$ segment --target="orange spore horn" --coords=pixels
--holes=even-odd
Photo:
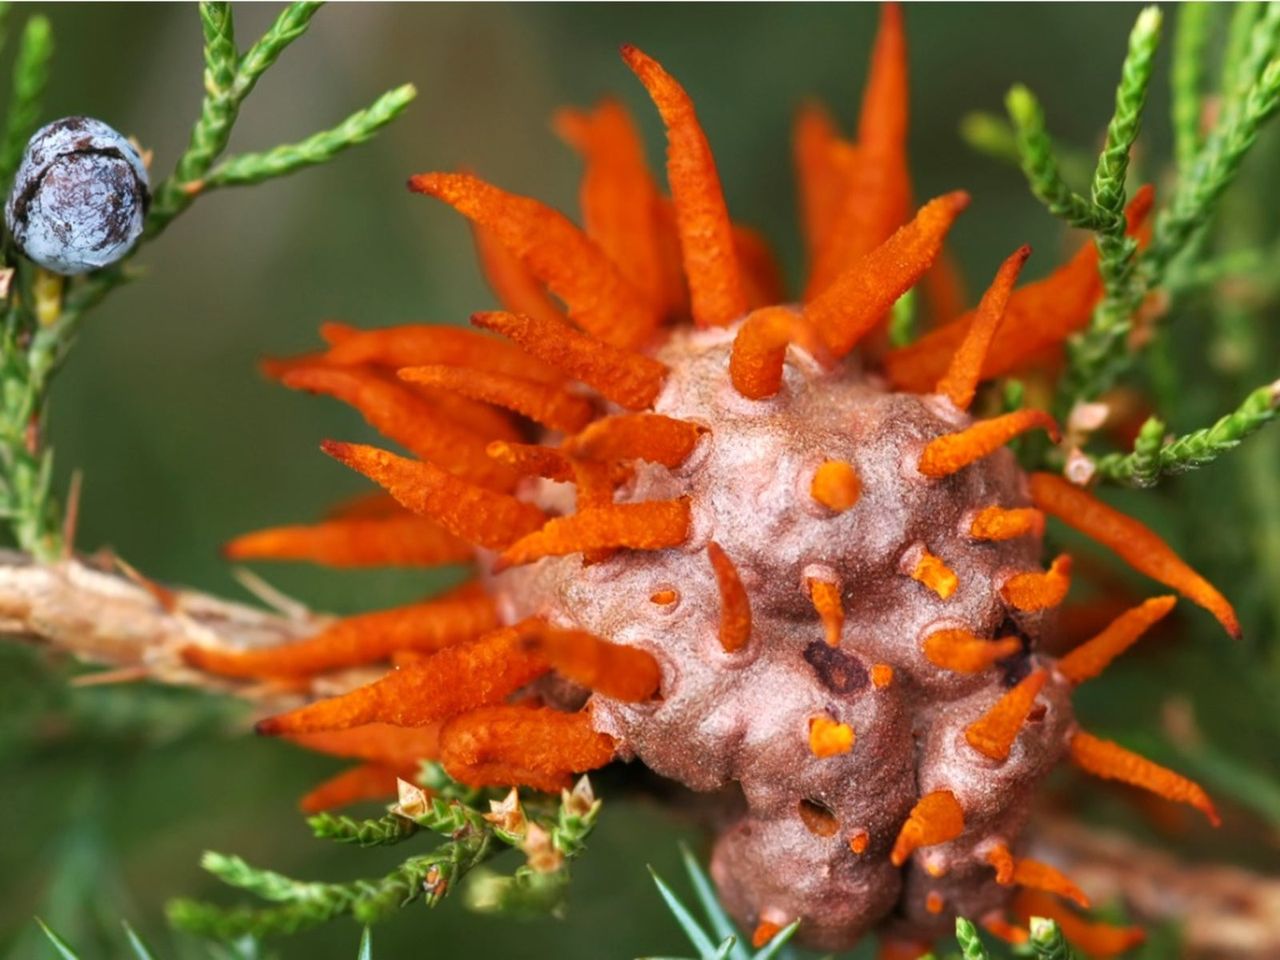
[[[241,535],[224,546],[224,555],[230,560],[303,560],[335,567],[397,566],[430,566],[463,562],[473,558],[472,548],[431,520],[410,515],[330,520],[315,524],[274,527]]]
[[[409,510],[431,518],[459,538],[490,549],[500,549],[542,526],[547,517],[538,508],[509,496],[469,484],[429,463],[413,461],[370,446],[327,441],[320,445],[326,453],[382,486]]]
[[[1083,245],[1073,259],[1044,279],[1025,285],[1012,293],[1005,310],[1005,318],[987,350],[980,379],[992,379],[1017,368],[1085,327],[1103,290],[1098,273],[1096,245],[1091,242]],[[929,391],[945,371],[973,321],[976,313],[972,311],[932,331],[907,346],[889,352],[885,358],[885,372],[893,384],[900,389],[923,393]],[[1136,192],[1127,210],[1130,237],[1139,232],[1155,197],[1149,186]]]
[[[909,213],[911,189],[906,156],[908,113],[908,87],[906,43],[900,6],[891,3],[881,6],[881,17],[862,103],[857,134],[857,158],[851,169],[835,221],[821,248],[805,295],[808,300],[822,293],[840,273],[881,243],[906,220]]]
[[[964,829],[964,813],[954,795],[945,789],[926,794],[918,800],[900,831],[891,854],[891,861],[894,866],[901,867],[915,850],[947,842],[961,835]]]
[[[1003,886],[1007,886],[1013,883],[1016,866],[1015,860],[1007,846],[1003,843],[996,843],[987,852],[985,858],[987,863],[991,865],[995,871],[995,878],[997,883]]]
[[[477,258],[487,283],[503,308],[512,312],[527,314],[547,322],[562,321],[567,319],[559,304],[548,294],[544,285],[519,258],[509,251],[492,231],[473,223],[472,228]],[[434,360],[415,361],[419,363],[450,361]],[[518,372],[506,369],[497,372]]]
[[[409,389],[367,369],[351,367],[313,367],[293,370],[281,379],[286,386],[332,396],[356,408],[379,433],[400,444],[419,458],[431,462],[464,480],[501,490],[511,489],[515,478],[507,468],[485,456],[483,438],[439,415],[432,405]]]
[[[396,651],[431,652],[481,635],[499,625],[492,600],[475,585],[468,585],[443,598],[342,619],[311,637],[279,646],[235,651],[190,645],[182,651],[185,660],[199,669],[218,675],[246,678],[257,677],[303,676],[385,660]]]
[[[1032,499],[1039,508],[1113,551],[1134,569],[1171,588],[1206,609],[1215,616],[1231,636],[1239,638],[1241,634],[1240,624],[1232,606],[1213,586],[1190,567],[1156,534],[1140,522],[1123,514],[1057,475],[1035,472],[1030,479]]]
[[[566,324],[538,319],[531,316],[498,312],[473,314],[472,322],[510,338],[531,354],[597,390],[603,396],[630,410],[650,409],[657,398],[668,372],[665,365],[642,354],[615,347],[574,330]]]
[[[1136,642],[1148,629],[1168,614],[1176,603],[1176,597],[1165,596],[1149,599],[1120,615],[1100,633],[1059,659],[1056,669],[1070,682],[1078,684],[1101,674],[1109,664]]]
[[[802,230],[809,262],[814,264],[841,209],[841,202],[857,150],[839,137],[834,121],[820,104],[810,102],[802,105],[796,116],[792,137],[792,150],[802,217]]]
[[[1001,588],[1001,596],[1012,607],[1021,611],[1036,611],[1059,605],[1065,598],[1071,583],[1071,558],[1064,554],[1054,558],[1048,571],[1017,574],[1007,579]]]
[[[1018,892],[1011,905],[1014,912],[1025,921],[1030,921],[1034,916],[1055,920],[1071,944],[1091,957],[1102,959],[1123,954],[1144,942],[1145,934],[1141,928],[1089,922],[1082,919],[1069,908],[1044,893],[1032,889]]]
[[[1045,891],[1069,899],[1085,910],[1091,906],[1089,900],[1080,888],[1060,871],[1050,865],[1031,859],[1018,859],[1014,868],[1013,881],[1017,885]]]
[[[1060,438],[1056,422],[1049,414],[1038,410],[1021,410],[979,421],[962,430],[934,438],[925,446],[918,463],[918,468],[923,475],[933,478],[946,477],[976,461],[990,455],[1016,436],[1036,428],[1046,429],[1055,443]]]
[[[523,476],[539,476],[562,482],[573,482],[575,478],[573,463],[561,450],[536,444],[529,444],[500,441],[494,441],[485,448],[488,455],[510,466]]]
[[[934,392],[946,396],[959,409],[968,410],[976,392],[985,358],[992,340],[1004,317],[1005,309],[1014,285],[1031,251],[1030,246],[1023,246],[1003,262],[990,286],[980,302],[974,318],[952,360],[945,375],[938,381]]]
[[[633,46],[622,46],[623,59],[645,87],[661,115],[668,137],[667,175],[674,203],[684,269],[689,285],[694,323],[701,327],[725,326],[747,313],[747,302],[734,244],[732,227],[712,152],[687,92],[654,60]]]
[[[762,400],[776,395],[781,386],[783,370],[788,344],[796,343],[811,353],[819,352],[819,344],[801,315],[790,307],[775,306],[754,310],[736,333],[730,359],[730,379],[738,393],[749,399]]]
[[[263,735],[293,734],[348,728],[376,722],[405,726],[422,726],[500,701],[550,669],[543,656],[522,647],[521,626],[499,629],[473,641],[443,649],[426,660],[401,667],[378,680],[343,695],[319,701],[260,721],[255,728]]]
[[[461,366],[431,365],[401,368],[396,375],[405,382],[453,390],[474,399],[499,405],[521,414],[550,429],[571,432],[579,430],[595,416],[594,405],[586,398],[559,387],[505,374],[488,373]]]
[[[983,716],[966,728],[965,737],[970,746],[988,758],[1001,762],[1005,761],[1047,678],[1047,671],[1041,669],[1032,672],[1002,696]]]
[[[1187,804],[1202,812],[1214,827],[1220,825],[1221,821],[1211,800],[1199,785],[1187,778],[1121,747],[1116,743],[1098,738],[1083,731],[1077,731],[1069,745],[1069,755],[1074,763],[1087,772],[1105,779],[1113,779],[1141,788],[1171,801]]]
[[[932,200],[919,210],[915,218],[843,272],[818,296],[804,306],[804,317],[818,333],[835,356],[843,357],[877,324],[899,297],[914,285],[935,260],[950,226],[969,201],[968,193],[957,191]]]
[[[676,304],[665,303],[661,240],[660,194],[646,163],[643,141],[626,109],[615,100],[605,99],[589,111],[561,110],[553,120],[557,133],[581,154],[586,164],[579,195],[585,230],[636,289],[657,305],[662,313],[670,312]]]
[[[658,663],[652,655],[640,648],[610,642],[586,631],[539,626],[528,631],[525,638],[526,647],[539,651],[559,674],[603,696],[626,702],[646,701],[657,692],[661,681],[661,671]]]
[[[687,540],[690,523],[690,511],[688,497],[675,500],[617,504],[583,509],[574,514],[550,520],[540,529],[528,534],[506,549],[498,560],[497,570],[528,563],[544,557],[615,548],[658,550],[677,546]]]
[[[841,595],[840,584],[825,580],[810,578],[808,584],[811,600],[823,624],[826,641],[829,646],[835,647],[839,646],[845,618]]]
[[[526,784],[542,790],[559,789],[568,785],[570,775],[598,768],[610,762],[615,754],[615,740],[592,729],[589,713],[583,712],[568,713],[549,708],[512,705],[493,705],[462,714],[448,721],[441,730],[442,761],[449,772],[466,783],[490,785],[494,772],[505,771],[512,776],[498,782],[502,785]],[[468,771],[481,775],[474,779],[468,776]]]
[[[564,441],[564,450],[569,454],[594,460],[616,461],[637,459],[658,463],[670,468],[680,466],[689,456],[707,429],[697,424],[653,413],[633,413],[600,418],[589,425],[580,433]]]
[[[400,727],[378,722],[346,729],[293,735],[286,738],[308,750],[340,757],[358,759],[382,766],[400,769],[415,768],[421,761],[437,759],[439,755],[439,723],[420,727]]]
[[[973,673],[984,671],[999,660],[1017,654],[1021,648],[1021,640],[1015,636],[991,640],[978,637],[964,630],[956,629],[945,629],[933,632],[926,637],[923,647],[926,657],[935,665],[954,672]]]
[[[655,307],[626,280],[602,250],[563,215],[536,200],[511,194],[468,174],[426,173],[409,178],[409,186],[412,191],[439,198],[492,233],[567,305],[570,318],[593,336],[620,346],[632,346],[642,342],[660,321]]]
[[[846,724],[840,723],[824,713],[810,718],[808,728],[808,739],[810,751],[816,758],[826,758],[849,753],[853,748],[856,739],[854,730]]]
[[[749,597],[733,562],[718,544],[713,541],[708,543],[707,550],[717,582],[721,600],[721,612],[719,634],[721,645],[726,653],[733,653],[745,647],[751,636],[752,620]]]
[[[407,324],[379,329],[363,330],[352,328],[350,333],[333,342],[322,358],[324,364],[342,366],[372,365],[392,370],[403,367],[436,364],[467,367],[486,372],[517,376],[553,384],[563,379],[556,371],[541,364],[510,342],[468,328],[433,324]],[[321,335],[330,340],[334,324],[326,323],[321,326]]]
[[[911,572],[911,577],[931,590],[941,599],[946,600],[953,596],[959,585],[959,578],[942,559],[924,549]]]
[[[407,771],[371,763],[366,763],[345,770],[322,782],[302,797],[298,804],[303,813],[312,814],[343,807],[364,801],[370,801],[395,796],[397,791],[397,782]]]
[[[815,471],[810,487],[810,494],[813,499],[833,512],[840,513],[854,506],[860,497],[862,488],[861,479],[853,465],[843,461],[826,460]]]
[[[1039,536],[1043,533],[1045,519],[1042,511],[1032,508],[1004,508],[997,506],[989,506],[977,512],[971,520],[968,535],[975,540],[984,541],[1001,541],[1027,535]]]

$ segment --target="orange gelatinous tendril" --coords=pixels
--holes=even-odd
[[[967,673],[977,673],[987,669],[997,661],[1018,653],[1022,647],[1022,641],[1015,636],[991,640],[978,637],[965,630],[957,629],[943,629],[931,633],[926,637],[923,647],[926,657],[935,665],[954,672]]]
[[[964,829],[964,813],[954,795],[945,789],[927,793],[917,801],[896,840],[891,855],[892,865],[900,867],[915,850],[944,843],[960,836]]]
[[[1055,443],[1060,438],[1055,420],[1048,414],[1038,410],[1021,410],[976,422],[963,430],[934,438],[925,446],[918,463],[919,472],[931,478],[946,477],[976,461],[992,454],[1013,438],[1032,429],[1041,428],[1047,431]]]
[[[430,464],[409,460],[370,446],[326,441],[320,445],[326,453],[381,485],[409,510],[430,517],[450,532],[464,540],[490,549],[500,549],[541,526],[547,517],[538,508],[509,496],[469,484]]]
[[[1038,669],[1028,675],[1006,693],[980,718],[965,729],[966,740],[971,747],[990,759],[1000,762],[1007,760],[1012,746],[1028,717],[1036,699],[1048,677],[1047,670]]]
[[[619,348],[576,331],[564,323],[538,319],[530,316],[500,312],[485,312],[472,315],[473,323],[509,337],[534,356],[552,365],[597,390],[605,397],[628,409],[639,410],[651,407],[659,394],[668,372],[665,365],[642,354]]]
[[[1147,630],[1171,611],[1176,603],[1176,597],[1164,596],[1150,599],[1120,615],[1100,633],[1060,658],[1056,666],[1059,673],[1073,683],[1081,683],[1102,673],[1111,662],[1136,642]]]
[[[1187,804],[1202,812],[1214,827],[1220,825],[1221,821],[1211,800],[1201,787],[1189,779],[1125,749],[1113,742],[1101,739],[1082,731],[1077,731],[1069,743],[1069,754],[1073,762],[1087,772],[1105,779],[1113,779],[1141,788],[1171,801]]]
[[[1232,606],[1213,586],[1190,567],[1156,534],[1140,522],[1122,514],[1061,477],[1046,473],[1031,474],[1030,483],[1032,499],[1039,508],[1115,552],[1134,569],[1173,589],[1212,613],[1232,637],[1241,637],[1239,621]]]
[[[747,304],[733,239],[733,233],[713,155],[687,92],[655,61],[633,46],[622,46],[623,59],[645,87],[661,115],[668,137],[667,172],[674,203],[685,275],[689,285],[694,323],[703,327],[728,325],[747,312]]]
[[[495,441],[487,445],[486,451],[489,456],[509,465],[523,476],[539,476],[562,482],[573,482],[575,478],[573,463],[567,456],[558,449],[535,444],[528,444],[500,441]]]
[[[400,566],[429,566],[464,562],[471,559],[473,552],[471,547],[432,520],[407,514],[382,517],[327,520],[316,524],[279,526],[244,534],[224,545],[224,555],[230,560],[304,560],[335,567]]]
[[[847,170],[842,168],[840,156],[843,149],[847,168],[855,151],[852,146],[841,141],[830,114],[819,103],[807,102],[798,110],[793,128],[793,153],[801,210],[802,230],[809,262],[815,262],[840,210],[840,204],[847,180]]]
[[[484,439],[438,415],[428,402],[414,394],[412,390],[365,369],[352,367],[342,368],[313,367],[293,370],[281,379],[286,386],[330,395],[356,408],[378,432],[400,444],[420,458],[429,461],[466,480],[497,489],[510,489],[514,479],[509,469],[484,455]]]
[[[990,506],[982,509],[973,516],[967,532],[970,537],[976,540],[994,542],[1007,540],[1026,535],[1042,535],[1044,528],[1044,514],[1039,510],[1032,508],[1004,508],[997,506]]]
[[[307,638],[278,646],[238,650],[191,646],[182,650],[186,662],[212,674],[235,677],[303,676],[387,659],[392,653],[402,651],[431,652],[482,634],[498,626],[493,600],[474,585],[467,585],[444,597],[424,602],[345,618]]]
[[[364,801],[396,796],[397,781],[412,770],[397,769],[371,763],[367,763],[349,768],[322,782],[302,797],[298,804],[303,813],[312,814],[347,806]]]
[[[942,559],[924,549],[911,572],[911,577],[931,590],[941,599],[946,600],[953,596],[959,585],[958,577],[946,564]]]
[[[573,455],[598,460],[616,460],[639,459],[659,463],[670,468],[680,466],[689,456],[707,429],[696,424],[653,413],[633,413],[600,418],[563,444],[565,451]]]
[[[539,651],[557,672],[569,679],[601,695],[626,702],[637,702],[649,699],[657,692],[661,681],[661,669],[652,654],[636,647],[612,643],[586,631],[537,626],[529,630],[525,637],[526,647]]]
[[[974,318],[952,360],[945,375],[938,381],[934,392],[947,396],[956,407],[968,411],[980,380],[983,363],[992,340],[1004,317],[1005,309],[1016,280],[1031,251],[1030,246],[1023,246],[1002,263],[993,281],[980,302]]]
[[[857,855],[861,855],[867,850],[869,843],[869,834],[865,831],[859,831],[850,837],[849,844],[850,850]]]
[[[988,850],[985,858],[987,863],[991,865],[995,871],[995,878],[997,883],[1003,886],[1007,886],[1013,883],[1016,866],[1015,860],[1005,843],[996,843]]]
[[[928,269],[936,259],[944,238],[955,219],[968,203],[968,194],[958,191],[934,199],[920,209],[915,218],[843,272],[819,295],[805,305],[803,315],[811,327],[815,329],[835,356],[843,357],[868,333],[893,305]]]
[[[457,767],[483,769],[490,766],[506,767],[544,776],[541,782],[562,782],[571,775],[603,766],[613,759],[616,747],[613,738],[594,730],[587,712],[566,712],[544,707],[528,707],[504,704],[484,707],[459,715],[445,723],[441,731],[442,762],[452,773]]]
[[[615,345],[630,346],[643,342],[660,321],[656,310],[622,275],[602,250],[562,214],[535,200],[506,192],[469,174],[426,173],[409,178],[409,189],[444,201],[469,218],[487,228],[568,306],[569,316],[587,332]]]
[[[495,703],[549,670],[549,666],[541,655],[523,649],[520,628],[502,628],[470,642],[443,649],[421,663],[407,665],[349,693],[316,702],[260,721],[255,728],[263,735],[293,734],[348,728],[376,722],[405,726],[421,726]]]
[[[813,354],[819,347],[800,314],[790,307],[774,306],[754,310],[739,328],[734,341],[730,358],[730,379],[738,393],[749,399],[762,400],[775,396],[781,387],[784,364],[788,345],[796,343]]]
[[[856,504],[861,494],[861,480],[853,465],[843,461],[826,460],[816,469],[810,487],[810,494],[813,499],[833,512],[839,513],[849,509]]]
[[[503,308],[512,312],[530,315],[546,322],[564,322],[567,318],[557,302],[548,294],[544,285],[517,256],[507,249],[492,231],[473,222],[472,229],[477,257],[486,281]],[[434,358],[425,360],[416,360],[411,363],[450,362]],[[516,364],[512,369],[504,369],[497,372],[518,372],[519,368]],[[552,372],[550,383],[561,379]],[[404,362],[395,366],[412,365]],[[478,366],[473,361],[468,366]]]
[[[1048,571],[1017,574],[1007,579],[1001,588],[1001,596],[1011,606],[1020,611],[1035,611],[1057,606],[1063,601],[1069,589],[1071,580],[1071,558],[1064,554],[1054,558]]]
[[[605,99],[590,111],[562,110],[553,119],[557,133],[583,156],[585,165],[579,196],[586,234],[594,240],[636,289],[648,297],[665,312],[676,305],[662,302],[664,290],[660,225],[660,194],[646,164],[643,141],[626,109],[614,99]]]
[[[418,727],[402,727],[378,722],[350,728],[292,735],[288,737],[290,741],[313,751],[339,757],[357,759],[391,768],[416,768],[421,761],[435,759],[439,757],[439,723]]]
[[[579,430],[595,416],[594,406],[588,399],[558,386],[536,382],[525,378],[479,371],[464,367],[433,365],[401,368],[397,373],[401,381],[452,390],[471,398],[503,406],[551,429],[572,432]]]
[[[772,921],[763,920],[758,923],[753,932],[751,940],[752,946],[757,949],[763,948],[767,944],[775,937],[782,928],[782,926]]]
[[[835,220],[821,248],[805,294],[808,300],[824,291],[844,269],[884,241],[909,215],[911,192],[906,153],[908,90],[906,42],[901,9],[896,3],[883,4],[859,117],[856,163],[852,165]]]
[[[540,529],[530,533],[503,551],[496,566],[500,569],[532,562],[543,557],[614,548],[657,550],[678,546],[688,538],[690,517],[688,497],[675,500],[617,504],[584,509],[574,514],[550,520]]]
[[[811,577],[808,581],[808,586],[811,600],[823,624],[826,643],[832,647],[838,647],[845,619],[841,595],[840,584],[829,581]]]
[[[870,677],[874,686],[878,688],[886,688],[892,684],[894,677],[894,672],[893,667],[887,664],[874,664],[871,668],[870,673]]]
[[[750,602],[735,565],[718,544],[713,541],[708,543],[707,550],[715,574],[721,601],[719,636],[722,647],[726,653],[733,653],[745,647],[750,638],[752,620]]]
[[[826,714],[810,717],[808,724],[808,740],[810,751],[816,758],[827,758],[851,752],[856,739],[854,730],[846,724],[838,722]]]
[[[1082,908],[1088,909],[1090,905],[1089,899],[1080,888],[1060,871],[1048,864],[1030,859],[1018,859],[1014,871],[1013,882],[1018,885],[1045,891],[1069,899]]]

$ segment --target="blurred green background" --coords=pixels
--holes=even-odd
[[[360,418],[333,403],[268,385],[255,370],[258,357],[308,349],[323,318],[376,326],[408,321],[456,323],[493,303],[475,266],[463,218],[404,189],[408,174],[465,165],[504,186],[574,210],[578,162],[548,129],[552,110],[617,92],[643,121],[655,166],[662,155],[657,119],[615,51],[630,41],[661,59],[692,93],[717,155],[731,210],[772,237],[794,285],[801,269],[788,139],[793,108],[807,96],[820,97],[852,129],[877,12],[869,5],[344,5],[325,9],[249,100],[231,149],[265,148],[333,123],[389,87],[411,80],[421,92],[408,114],[370,144],[286,181],[205,197],[140,257],[150,276],[115,293],[91,319],[53,395],[52,430],[62,476],[79,467],[85,478],[78,546],[109,545],[148,575],[239,597],[217,546],[238,531],[310,517],[363,484],[316,449],[320,438],[364,439]],[[202,849],[225,850],[294,875],[335,879],[379,872],[396,861],[396,851],[359,851],[310,840],[294,799],[338,764],[244,734],[243,719],[211,702],[133,691],[68,691],[34,658],[5,654],[0,759],[0,957],[49,957],[30,920],[38,911],[90,956],[120,956],[115,920],[126,916],[167,956],[188,949],[165,934],[161,904],[173,894],[227,896],[197,869]],[[1031,196],[1017,170],[972,152],[959,139],[958,119],[973,108],[997,111],[1010,83],[1023,80],[1042,97],[1055,136],[1092,151],[1099,139],[1136,6],[1124,4],[918,4],[907,9],[913,76],[911,138],[918,197],[964,186],[975,197],[952,245],[975,288],[1018,243],[1036,246],[1027,276],[1045,274],[1071,242]],[[1241,604],[1249,642],[1231,649],[1204,615],[1187,611],[1163,652],[1150,651],[1088,694],[1081,711],[1102,730],[1149,730],[1157,757],[1179,761],[1157,734],[1159,701],[1171,691],[1192,696],[1207,732],[1230,731],[1231,762],[1260,780],[1257,804],[1274,803],[1278,750],[1275,633],[1275,543],[1261,544],[1246,490],[1274,482],[1276,445],[1266,438],[1246,455],[1145,497],[1141,510]],[[681,939],[643,869],[647,861],[676,878],[676,842],[690,827],[653,805],[609,802],[593,848],[580,865],[568,919],[527,924],[469,916],[451,901],[430,915],[415,906],[375,934],[376,956],[610,958],[680,952]],[[200,100],[200,34],[194,5],[51,5],[58,50],[45,120],[80,112],[104,119],[155,151],[155,171],[167,171],[183,146]],[[433,585],[418,574],[268,569],[271,582],[322,609],[355,612],[409,599]],[[1183,363],[1180,409],[1165,411],[1175,427],[1198,426],[1237,403],[1250,383],[1207,372],[1193,318],[1170,341],[1171,363]],[[1269,821],[1255,810],[1213,842],[1217,856],[1276,868],[1277,810]],[[354,957],[359,930],[345,922],[280,945],[282,957]],[[1168,155],[1167,94],[1156,84],[1143,146],[1148,155]],[[274,17],[274,5],[242,5],[236,31],[246,44]],[[1121,803],[1110,814],[1137,823]]]

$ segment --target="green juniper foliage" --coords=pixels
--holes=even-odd
[[[134,275],[125,261],[64,282],[22,258],[7,242],[3,269],[8,292],[0,295],[3,329],[0,333],[0,512],[16,545],[40,559],[55,559],[65,548],[63,511],[52,489],[52,452],[42,440],[49,385],[67,355],[85,315],[113,289]],[[233,12],[229,3],[202,2],[198,8],[204,43],[204,99],[187,147],[170,174],[155,187],[140,246],[155,238],[202,194],[219,187],[255,184],[325,162],[341,151],[364,142],[399,115],[416,95],[412,85],[396,88],[336,126],[297,143],[219,160],[226,148],[241,107],[257,83],[290,44],[305,32],[320,3],[294,3],[285,7],[269,30],[242,55],[235,41]],[[49,21],[37,15],[27,20],[14,68],[13,94],[6,110],[0,150],[0,192],[6,193],[28,139],[38,126],[53,44]]]
[[[339,883],[306,882],[252,866],[240,858],[210,852],[201,860],[204,868],[225,883],[277,905],[267,907],[243,906],[228,908],[187,900],[175,900],[169,906],[169,919],[179,930],[219,940],[293,933],[346,914],[363,924],[378,922],[417,899],[432,907],[467,881],[464,903],[473,910],[514,915],[561,913],[572,860],[582,854],[602,808],[584,777],[572,791],[564,791],[554,807],[540,797],[521,805],[514,790],[500,802],[491,791],[473,791],[454,783],[437,764],[430,764],[422,781],[434,785],[430,792],[406,783],[399,802],[386,817],[365,821],[321,815],[308,820],[316,836],[365,846],[401,843],[423,830],[446,838],[428,852],[413,854],[384,876]],[[507,850],[522,850],[528,861],[509,875],[475,870]]]

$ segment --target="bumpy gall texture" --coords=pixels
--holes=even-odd
[[[926,441],[965,428],[971,419],[942,397],[889,392],[881,380],[855,370],[828,373],[803,352],[792,351],[778,396],[765,402],[746,400],[735,391],[726,372],[736,327],[675,334],[656,354],[671,370],[653,410],[707,428],[691,457],[676,469],[641,462],[632,481],[615,493],[618,502],[690,498],[693,530],[683,547],[654,553],[625,552],[588,566],[576,554],[506,571],[489,582],[506,622],[537,616],[649,651],[663,668],[659,699],[635,705],[592,696],[592,724],[618,741],[620,753],[698,791],[740,785],[747,810],[717,843],[712,871],[729,908],[751,929],[761,922],[800,920],[805,942],[824,949],[847,947],[889,914],[924,940],[945,931],[950,919],[927,911],[927,896],[940,893],[950,910],[981,917],[1008,899],[985,858],[992,845],[1013,843],[1023,827],[1033,787],[1062,756],[1072,718],[1065,682],[1052,681],[1039,696],[1037,713],[1003,764],[984,757],[965,742],[964,731],[1037,662],[1033,650],[1046,613],[1020,614],[1001,600],[1000,587],[1011,574],[1041,570],[1038,537],[983,543],[968,535],[975,512],[987,506],[1028,507],[1025,477],[1005,450],[940,481],[922,476],[915,467]],[[905,872],[888,862],[897,833],[920,795],[951,790],[965,811],[966,832],[954,842],[915,852]],[[941,669],[924,656],[924,638],[944,629],[963,629],[978,637],[1019,636],[1024,648],[986,672],[965,675]],[[722,600],[706,547],[716,541],[736,567],[752,606],[751,640],[741,651],[726,653],[719,640]],[[863,484],[855,506],[837,514],[811,498],[814,471],[831,459],[852,464]],[[812,580],[837,583],[845,615],[838,648],[829,645],[809,592]],[[816,758],[809,745],[810,723],[820,716],[851,726],[856,739],[849,753]],[[960,585],[946,601],[910,575],[923,551],[945,558]],[[870,678],[874,665],[891,666],[892,681],[880,688]],[[540,498],[548,508],[561,507],[559,484]],[[679,595],[671,604],[652,603],[651,596],[669,588]],[[871,838],[861,855],[849,846],[860,833]],[[924,864],[948,876],[929,877]]]
[[[112,264],[126,255],[140,237],[150,199],[148,172],[137,152],[125,137],[103,122],[87,117],[67,117],[44,126],[29,140],[5,207],[6,222],[16,243],[27,257],[52,272],[70,275],[91,271]]]

